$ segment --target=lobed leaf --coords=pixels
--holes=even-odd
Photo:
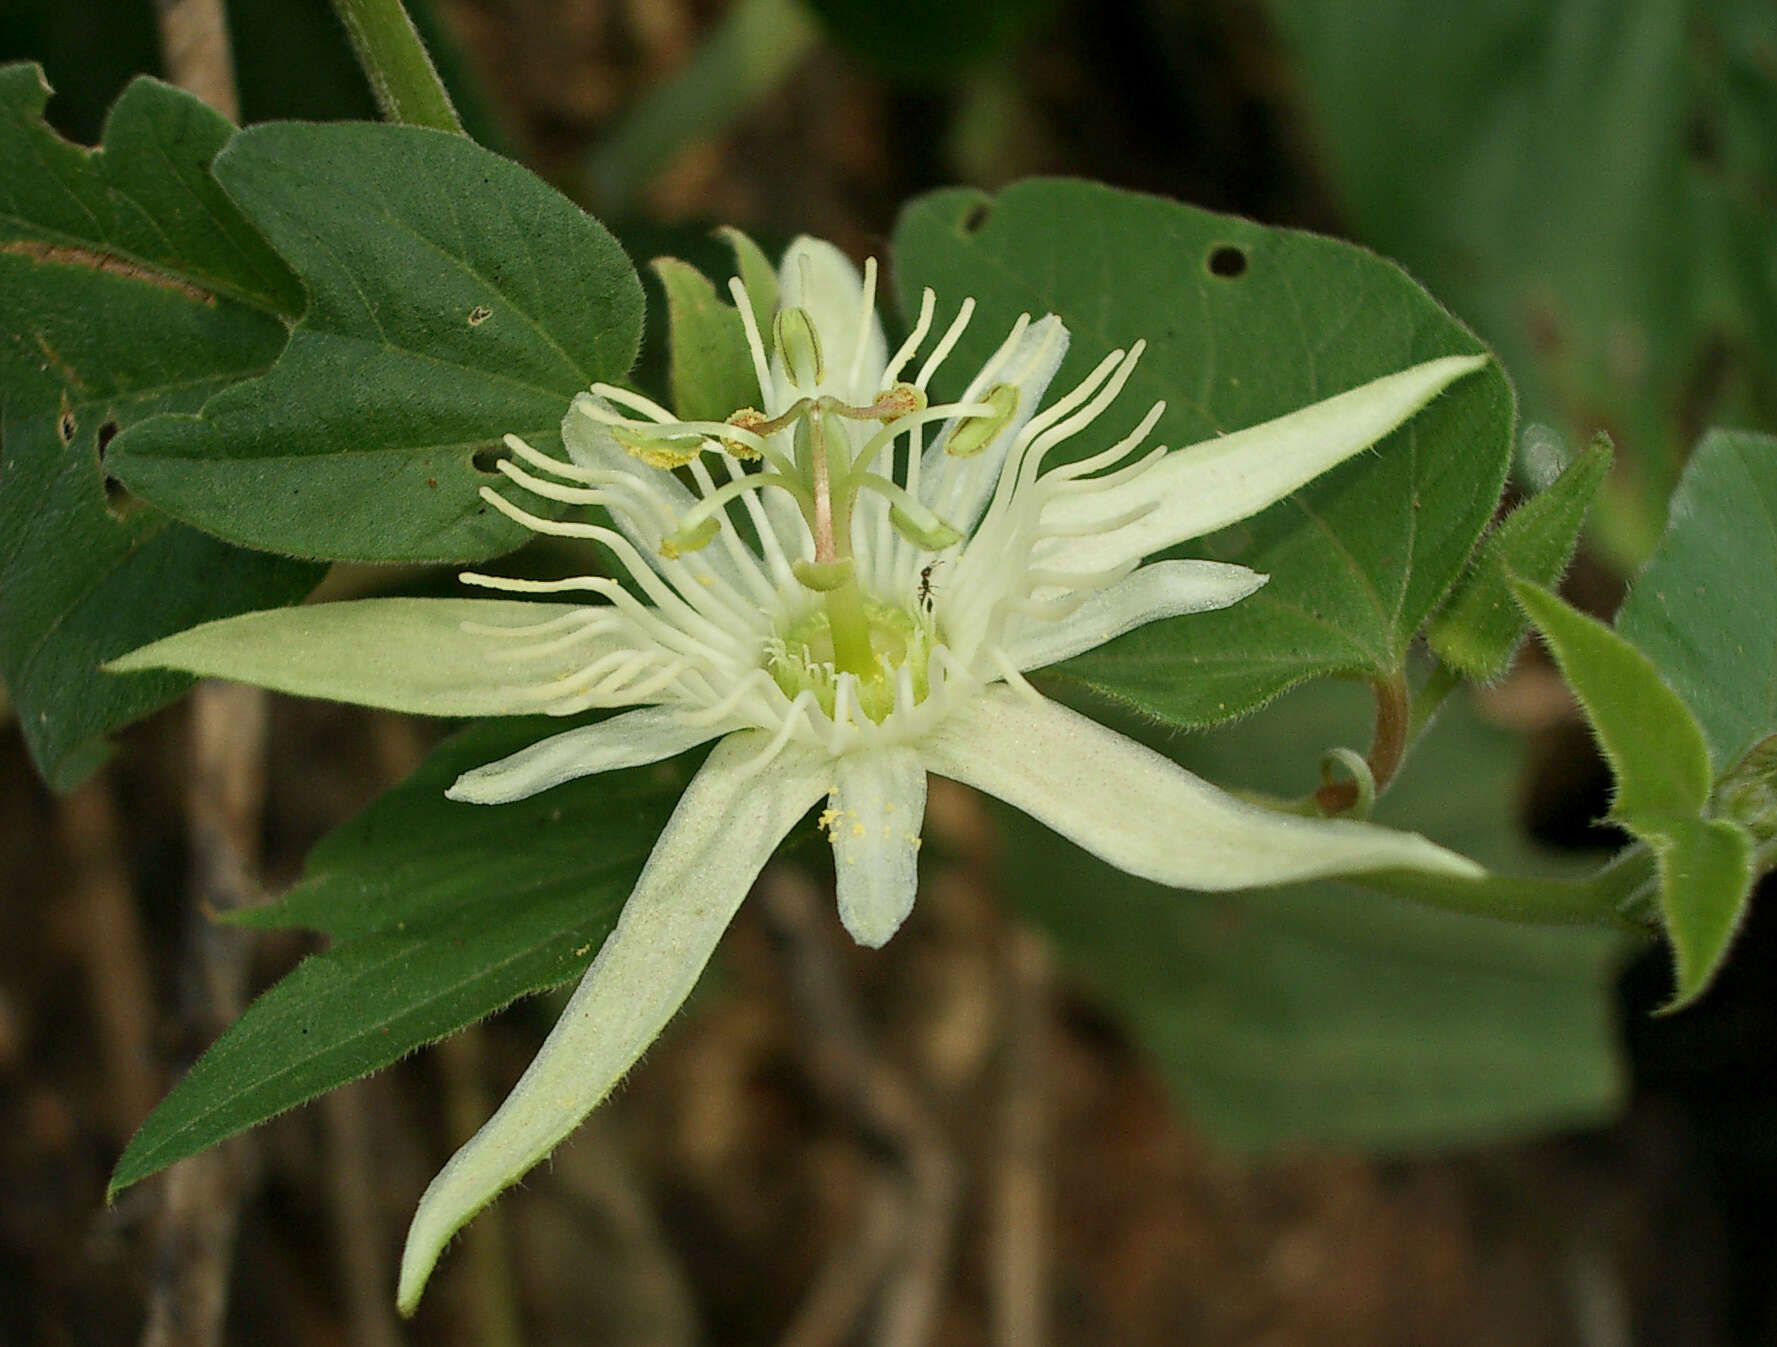
[[[1696,816],[1702,811],[1714,781],[1702,732],[1686,704],[1661,678],[1649,659],[1601,622],[1577,611],[1543,587],[1514,579],[1511,591],[1540,631],[1585,712],[1616,777],[1616,790],[1611,815],[1631,827],[1640,815]]]
[[[42,120],[49,91],[35,66],[0,67],[0,326],[0,673],[10,690],[33,758],[52,786],[70,790],[106,756],[108,734],[181,695],[191,680],[165,673],[118,678],[99,673],[101,662],[173,631],[228,614],[292,602],[316,583],[318,568],[237,549],[181,526],[118,490],[111,452],[120,433],[159,414],[194,410],[216,391],[264,372],[278,356],[302,299],[299,283],[210,177],[211,162],[234,133],[228,122],[192,96],[145,77],[132,83],[115,104],[96,151],[62,141]]]
[[[641,287],[623,252],[604,229],[531,173],[459,136],[402,126],[271,124],[242,132],[215,169],[230,195],[302,275],[311,304],[282,357],[266,377],[221,393],[194,415],[168,416],[140,426],[112,445],[113,471],[133,490],[181,518],[229,540],[293,555],[357,560],[468,561],[510,550],[529,536],[478,496],[495,477],[488,457],[508,431],[549,446],[573,395],[596,380],[621,378],[635,358],[642,317]]]
[[[1714,783],[1703,733],[1685,703],[1661,678],[1650,660],[1618,634],[1537,586],[1515,581],[1513,591],[1543,635],[1578,698],[1618,781],[1611,814],[1652,849],[1658,861],[1660,909],[1675,958],[1677,986],[1667,1012],[1687,1005],[1705,990],[1724,958],[1750,898],[1753,877],[1752,837],[1738,821],[1702,816]]]

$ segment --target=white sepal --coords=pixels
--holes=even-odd
[[[1152,469],[1106,490],[1058,497],[1044,508],[1043,525],[1069,535],[1038,550],[1040,565],[1063,570],[1100,570],[1127,563],[1256,514],[1398,428],[1448,385],[1488,364],[1488,356],[1445,356],[1375,380],[1270,421],[1167,453]],[[1137,519],[1104,532],[1093,532],[1122,516],[1150,507]]]
[[[969,422],[954,417],[924,454],[921,470],[921,494],[931,507],[965,533],[974,528],[995,488],[1010,448],[1036,412],[1069,347],[1069,332],[1057,317],[1049,315],[1027,325],[1015,341],[975,377],[958,401],[965,404],[978,401],[992,386],[1008,384],[1016,391],[1016,404],[1011,415],[976,456],[959,459],[947,451],[948,440]]]
[[[917,753],[907,748],[889,748],[843,755],[834,764],[835,783],[822,819],[834,851],[838,909],[844,927],[860,945],[877,949],[895,933],[912,909],[917,885],[917,860],[926,798],[926,772]]]
[[[962,706],[921,746],[927,768],[1004,800],[1121,870],[1171,886],[1208,891],[1267,886],[1343,874],[1405,869],[1463,878],[1480,877],[1482,867],[1417,835],[1352,821],[1313,819],[1274,812],[1230,796],[1150,749],[1060,705],[997,685]]]
[[[466,803],[499,804],[523,799],[568,781],[603,772],[644,765],[666,759],[724,733],[729,725],[688,722],[678,708],[654,706],[630,711],[602,721],[548,737],[502,759],[463,773],[446,792],[450,799]]]
[[[1268,577],[1242,566],[1203,560],[1172,560],[1148,564],[1090,598],[1069,616],[1053,621],[1027,620],[1008,643],[1010,659],[1021,672],[1047,666],[1094,648],[1126,632],[1156,620],[1228,607],[1264,586]]]
[[[783,836],[827,789],[832,773],[820,756],[792,746],[757,773],[744,770],[767,736],[753,732],[731,735],[714,750],[681,798],[611,932],[539,1053],[496,1113],[449,1161],[421,1198],[404,1249],[397,1298],[402,1313],[411,1313],[446,1242],[473,1215],[548,1154],[607,1094],[681,1006],[753,881]]]
[[[112,672],[168,669],[251,684],[286,693],[435,716],[535,714],[552,708],[567,681],[615,645],[603,621],[609,610],[528,601],[385,598],[301,606],[255,612],[207,623],[139,648],[105,666]]]

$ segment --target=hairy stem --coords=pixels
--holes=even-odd
[[[1366,757],[1378,796],[1384,791],[1400,767],[1410,742],[1409,732],[1413,725],[1412,706],[1404,668],[1386,679],[1373,680],[1372,685],[1376,703],[1376,718],[1371,747]],[[1359,788],[1354,780],[1342,780],[1324,785],[1316,793],[1316,800],[1324,812],[1331,814],[1343,813],[1357,803]]]
[[[334,6],[344,24],[358,60],[364,70],[380,109],[388,121],[465,134],[458,114],[401,0],[333,0]]]

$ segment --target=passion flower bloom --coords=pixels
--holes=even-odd
[[[1157,753],[1039,694],[1025,676],[1151,621],[1230,606],[1267,579],[1237,564],[1144,558],[1258,512],[1391,431],[1485,357],[1437,358],[1251,428],[1178,450],[1143,447],[1162,403],[1104,448],[1061,463],[1051,453],[1102,423],[1141,356],[1141,345],[1107,355],[1079,384],[1044,408],[1041,401],[1069,343],[1057,317],[1020,318],[956,403],[933,404],[928,386],[972,318],[967,302],[916,368],[937,308],[929,290],[908,340],[891,354],[874,310],[875,264],[860,273],[831,245],[802,238],[784,256],[770,331],[760,331],[745,287],[732,284],[764,405],[687,423],[638,393],[602,384],[576,398],[563,421],[564,461],[507,436],[509,494],[484,490],[488,502],[537,532],[600,542],[625,573],[542,582],[464,574],[465,583],[527,596],[509,600],[369,600],[251,614],[194,629],[126,656],[116,669],[167,667],[399,710],[452,716],[631,708],[462,775],[449,792],[454,799],[496,806],[589,774],[651,763],[719,739],[680,800],[612,931],[537,1057],[498,1112],[451,1160],[426,1191],[409,1234],[397,1298],[411,1311],[445,1242],[477,1210],[546,1155],[604,1097],[682,1004],[753,881],[784,836],[815,804],[834,851],[839,917],[860,944],[881,946],[913,905],[928,772],[994,794],[1126,872],[1183,889],[1223,890],[1390,868],[1474,876],[1478,867],[1413,833],[1273,812],[1226,794]],[[560,521],[536,510],[597,506],[610,522]],[[542,598],[572,591],[599,601],[561,605]]]

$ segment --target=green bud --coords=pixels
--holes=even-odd
[[[808,311],[799,307],[778,310],[773,321],[773,337],[776,350],[781,356],[792,384],[799,388],[814,388],[824,377],[824,368],[818,336]]]
[[[987,403],[993,410],[988,414],[971,418],[961,424],[946,443],[945,453],[958,458],[970,458],[982,452],[1010,422],[1018,409],[1019,395],[1015,385],[1002,383],[991,386],[978,400]]]
[[[792,571],[799,582],[811,591],[824,593],[838,589],[853,578],[855,571],[854,562],[850,557],[827,562],[800,560],[792,563]]]

